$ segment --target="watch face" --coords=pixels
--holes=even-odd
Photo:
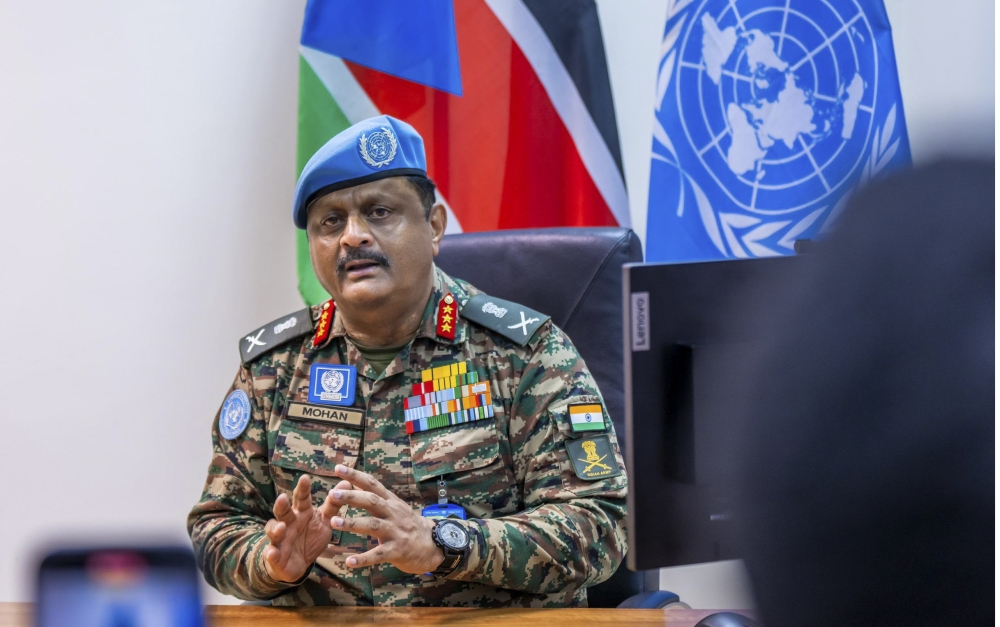
[[[454,523],[445,522],[439,524],[439,537],[444,544],[453,549],[463,549],[468,543],[468,535],[466,530],[461,526]]]

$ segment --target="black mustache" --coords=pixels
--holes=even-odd
[[[338,273],[342,273],[346,271],[346,264],[356,261],[370,261],[388,267],[390,266],[388,258],[381,253],[373,250],[355,248],[357,249],[349,249],[347,253],[340,257],[337,262],[337,269]]]

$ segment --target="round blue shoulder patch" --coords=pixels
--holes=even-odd
[[[248,424],[251,412],[250,402],[246,393],[242,390],[237,389],[229,394],[222,405],[219,418],[219,432],[226,440],[231,440],[242,434]]]

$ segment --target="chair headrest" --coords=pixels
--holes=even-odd
[[[584,302],[585,295],[596,288],[601,292],[592,296],[610,300],[619,309],[621,302],[621,264],[642,261],[641,245],[636,235],[629,229],[615,227],[569,227],[556,228],[507,230],[448,235],[444,239],[436,262],[446,273],[469,282],[491,295],[520,303],[551,316],[555,324],[570,333],[568,327]]]

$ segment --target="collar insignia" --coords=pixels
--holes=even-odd
[[[439,337],[454,340],[456,334],[457,318],[457,307],[455,299],[450,293],[446,293],[439,303],[437,318],[437,323],[436,332]]]
[[[329,337],[332,329],[335,309],[335,302],[331,299],[323,303],[321,313],[318,321],[312,343],[312,348],[315,349],[323,345]]]

